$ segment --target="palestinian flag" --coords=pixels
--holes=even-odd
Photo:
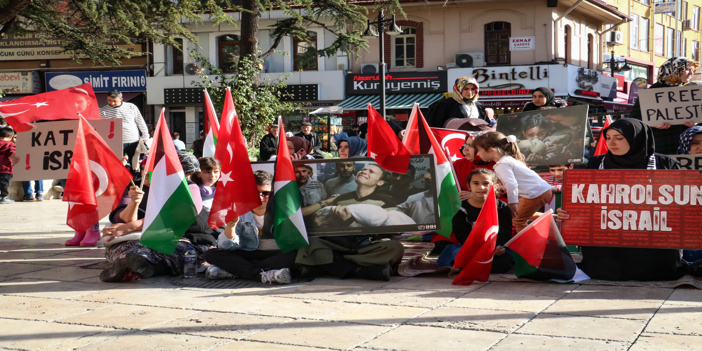
[[[140,242],[150,248],[165,254],[173,254],[178,241],[189,227],[193,224],[198,214],[170,133],[165,121],[163,108],[156,128],[151,150],[148,158],[146,171],[151,173],[149,194],[143,228],[143,232]]]
[[[403,143],[412,155],[423,154],[433,154],[435,174],[437,179],[433,180],[436,188],[440,223],[440,229],[435,232],[447,238],[451,237],[452,227],[452,220],[454,216],[460,208],[461,203],[457,186],[452,170],[452,165],[440,146],[419,108],[418,104],[415,103],[407,125],[406,132]]]
[[[273,226],[274,238],[280,249],[284,252],[289,252],[296,249],[307,246],[309,242],[301,210],[301,202],[299,192],[289,151],[283,123],[281,118],[279,118],[279,142],[275,170],[275,175],[273,191],[273,199],[274,219]]]
[[[553,211],[549,210],[521,231],[504,245],[512,250],[515,263],[515,275],[520,278],[525,278],[537,280],[553,280],[559,282],[577,282],[590,278],[576,266],[563,240],[552,215]]]
[[[203,157],[214,157],[218,138],[219,124],[215,109],[207,90],[205,88],[204,93],[204,124],[206,136],[204,145],[203,146]]]

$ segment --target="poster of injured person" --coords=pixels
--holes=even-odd
[[[535,166],[542,166],[566,164],[576,164],[585,162],[584,154],[588,124],[588,105],[579,105],[565,108],[550,109],[531,111],[514,114],[507,114],[499,116],[497,124],[497,131],[507,135],[517,136],[519,149],[525,157],[528,165]]]
[[[436,199],[436,188],[433,184],[434,174],[433,155],[413,155],[407,174],[392,173],[381,168],[370,158],[303,160],[292,161],[301,199],[302,210],[308,235],[325,235],[383,234],[434,230],[439,229],[438,207]],[[268,163],[252,164],[253,170],[269,168]],[[274,200],[271,196],[269,204]]]
[[[702,249],[702,173],[692,170],[566,170],[563,188],[563,209],[567,211],[570,218],[562,222],[562,236],[565,242],[570,245],[658,248]]]

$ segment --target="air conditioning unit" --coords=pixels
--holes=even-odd
[[[688,30],[692,29],[692,20],[688,19],[683,21],[682,26],[683,30]]]
[[[198,69],[198,65],[194,63],[190,63],[186,65],[184,70],[187,75],[193,75],[197,74]]]
[[[361,69],[361,74],[378,74],[379,72],[379,68],[377,63],[373,63],[369,64],[362,64]]]
[[[484,56],[484,52],[467,52],[463,53],[455,53],[455,63],[457,67],[477,67],[484,66],[485,64]]]
[[[619,45],[623,44],[624,37],[623,32],[619,31],[611,31],[608,36],[607,39],[607,43],[610,44]]]

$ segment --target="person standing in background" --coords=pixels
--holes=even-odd
[[[101,118],[120,118],[123,122],[123,152],[131,162],[140,138],[149,139],[149,131],[144,120],[142,115],[137,106],[131,103],[123,101],[122,93],[117,90],[112,90],[107,93],[107,106],[100,108]]]

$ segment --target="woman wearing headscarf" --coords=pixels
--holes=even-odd
[[[675,249],[663,249],[583,246],[582,251],[583,260],[578,266],[593,279],[624,281],[629,280],[649,281],[660,280],[675,280],[687,273],[698,275],[701,262],[690,265],[681,258],[681,250]],[[628,118],[618,120],[602,131],[608,146],[609,150],[605,155],[596,156],[590,159],[587,166],[588,169],[680,169],[679,162],[675,159],[665,155],[654,153],[655,149],[652,128],[638,120]],[[569,216],[566,211],[558,209],[558,221],[567,220]]]
[[[336,137],[337,141],[336,143],[338,148],[339,158],[366,157],[367,153],[367,143],[364,139],[355,136],[349,137],[346,133],[342,133]]]
[[[554,108],[560,108],[567,107],[567,103],[561,99],[556,99],[554,94],[552,90],[546,87],[540,87],[536,88],[532,94],[532,102],[527,103],[523,109],[523,112],[543,109]]]
[[[680,144],[678,148],[678,154],[683,155],[702,155],[702,126],[694,126],[684,131],[680,136]],[[702,250],[683,250],[683,257],[686,261],[691,262],[698,260],[702,260]]]
[[[478,100],[479,86],[477,81],[473,78],[457,78],[454,85],[452,98],[444,98],[430,105],[427,121],[430,127],[435,127],[442,128],[449,119],[456,118],[478,118],[492,124],[483,105]]]
[[[673,57],[664,62],[659,69],[657,82],[651,85],[649,89],[674,87],[688,84],[699,66],[699,63],[684,57]],[[682,125],[672,125],[665,123],[653,127],[653,134],[655,138],[656,151],[662,154],[675,154],[679,145],[679,137],[686,128],[696,125],[689,121]],[[640,105],[640,101],[638,97],[630,114],[630,118],[642,120],[642,115]]]
[[[313,159],[315,158],[313,154],[314,152],[312,145],[309,141],[302,137],[293,136],[291,137],[286,137],[289,151],[290,155],[293,160],[306,159]],[[273,161],[277,159],[277,155],[274,155],[269,158],[269,161]]]

